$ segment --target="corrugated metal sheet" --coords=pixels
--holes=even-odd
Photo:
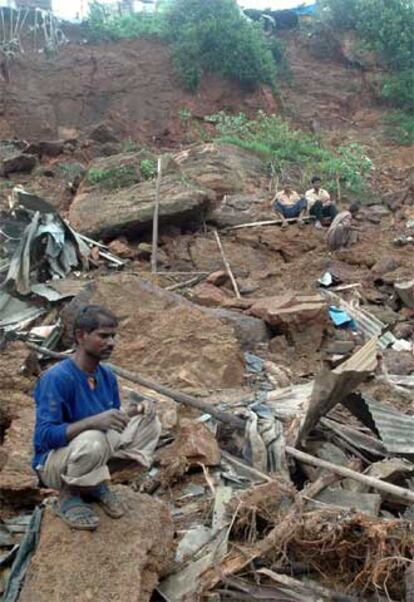
[[[343,300],[340,296],[330,291],[323,290],[322,293],[338,306],[347,311],[347,312],[354,320],[359,330],[369,339],[377,337],[381,348],[385,348],[394,344],[397,340],[393,334],[389,332],[386,333],[381,336],[381,334],[387,326],[380,320],[366,311],[356,307]]]
[[[369,426],[377,431],[388,452],[398,454],[414,454],[414,417],[403,414],[387,406],[368,396],[353,396],[353,399],[349,399],[350,405],[345,404],[353,413],[365,423],[370,422]]]
[[[394,384],[396,385],[405,387],[410,388],[414,388],[414,375],[405,376],[399,375],[388,375],[389,380]]]

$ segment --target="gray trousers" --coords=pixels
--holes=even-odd
[[[153,415],[145,416],[140,415],[132,418],[122,433],[111,430],[104,432],[97,430],[91,430],[85,431],[73,439],[68,446],[51,451],[48,456],[45,466],[38,472],[45,487],[60,490],[65,484],[78,487],[92,487],[110,479],[110,473],[107,465],[109,460],[114,458],[138,462],[145,467],[149,467],[161,433],[161,426],[157,417]]]

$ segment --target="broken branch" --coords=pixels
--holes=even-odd
[[[213,230],[216,241],[218,247],[224,264],[227,272],[230,279],[237,298],[240,299],[241,297],[239,289],[230,265],[226,257],[223,246],[218,233],[217,230]]]

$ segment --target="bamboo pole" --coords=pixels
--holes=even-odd
[[[241,295],[236,281],[230,265],[226,257],[223,246],[218,233],[216,229],[213,232],[225,267],[228,275],[230,279],[237,298],[240,299]]]
[[[162,175],[162,158],[158,156],[157,171],[156,186],[154,207],[153,220],[152,252],[151,259],[151,269],[152,273],[157,273],[157,256],[158,242],[159,220],[159,213],[160,191]]]
[[[279,219],[273,220],[267,220],[251,222],[223,228],[223,231],[227,231],[246,228],[253,227],[264,226],[277,225],[281,225],[286,222],[291,223],[298,222],[300,218],[288,218],[284,220]],[[305,216],[301,218],[301,221],[312,221],[315,219],[314,216]]]

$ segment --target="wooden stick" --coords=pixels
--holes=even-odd
[[[196,284],[201,281],[204,277],[199,275],[192,278],[183,282],[172,285],[165,288],[165,290],[169,291],[173,291],[190,286]]]
[[[286,453],[297,460],[310,465],[327,469],[332,472],[345,478],[350,478],[356,481],[364,484],[378,491],[396,496],[402,500],[414,505],[414,491],[388,483],[379,479],[362,474],[348,468],[334,464],[293,448],[286,446]]]
[[[151,269],[152,273],[157,273],[157,259],[158,237],[159,212],[160,192],[161,183],[162,175],[162,158],[159,156],[157,166],[157,172],[156,187],[153,220],[152,252],[151,259]]]
[[[252,222],[237,225],[233,226],[229,226],[223,229],[223,231],[228,231],[238,229],[254,227],[260,226],[275,225],[281,225],[286,222],[291,223],[297,222],[300,218],[288,218],[285,220],[278,219],[276,220],[268,220]],[[303,221],[312,221],[316,218],[313,216],[305,216],[300,219]]]
[[[328,589],[316,583],[310,581],[302,582],[289,576],[280,574],[266,568],[256,570],[258,574],[263,574],[282,586],[288,587],[290,589],[301,594],[306,594],[306,600],[309,602],[317,602],[323,599],[331,600],[337,602],[357,602],[356,598]]]
[[[231,282],[237,298],[240,299],[241,297],[239,289],[230,265],[225,255],[224,249],[219,236],[217,229],[213,231],[216,241],[217,245],[219,249],[222,259]]]

